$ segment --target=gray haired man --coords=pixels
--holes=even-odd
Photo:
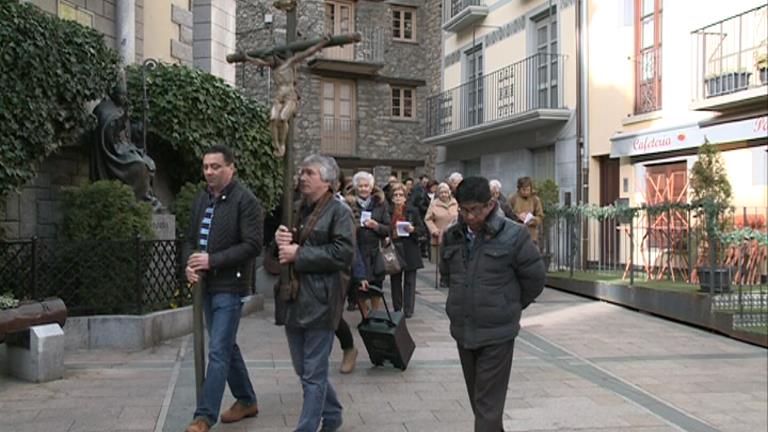
[[[346,292],[343,283],[343,273],[350,270],[354,254],[354,226],[350,211],[343,203],[333,197],[333,186],[337,179],[339,170],[334,158],[312,155],[304,159],[300,167],[299,186],[301,195],[293,230],[281,225],[276,233],[277,255],[281,264],[292,264],[294,278],[298,283],[298,288],[284,307],[276,308],[284,311],[284,324],[294,369],[299,377],[303,388],[303,405],[295,432],[315,432],[322,423],[321,431],[334,432],[342,425],[342,408],[335,391],[328,379],[329,359],[335,331],[340,321]],[[283,301],[276,297],[276,302]]]

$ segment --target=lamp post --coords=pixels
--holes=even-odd
[[[148,154],[147,141],[148,117],[148,112],[149,104],[147,90],[147,72],[153,70],[158,66],[158,62],[152,58],[148,58],[143,61],[141,70],[142,80],[143,102],[142,136],[142,149],[146,155]]]

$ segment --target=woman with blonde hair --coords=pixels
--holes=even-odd
[[[451,189],[448,184],[443,182],[438,185],[435,199],[431,203],[425,216],[425,223],[430,233],[432,249],[431,257],[433,263],[436,263],[438,258],[437,254],[437,250],[441,242],[442,233],[446,227],[458,217],[458,202],[452,197]]]

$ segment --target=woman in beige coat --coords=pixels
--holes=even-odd
[[[431,260],[434,264],[437,260],[438,248],[442,238],[443,230],[458,217],[458,203],[452,196],[450,188],[447,183],[440,183],[437,188],[436,198],[432,200],[425,216],[425,223],[430,233],[432,249]]]

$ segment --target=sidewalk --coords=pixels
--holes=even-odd
[[[505,428],[510,431],[745,431],[768,430],[768,350],[616,306],[549,289],[524,313],[523,330],[518,338],[506,408]],[[130,353],[98,350],[67,353],[65,379],[50,383],[33,385],[0,375],[0,432],[42,431],[183,431],[194,411],[194,375],[191,336],[173,340],[153,349]],[[407,323],[418,347],[405,373],[390,366],[372,368],[357,331],[353,331],[360,354],[354,374],[338,374],[341,351],[335,342],[331,379],[345,407],[343,431],[429,432],[472,431],[472,418],[455,346],[448,332],[448,322],[444,312],[445,290],[434,290],[434,267],[430,266],[419,273],[416,312]],[[259,400],[261,415],[230,426],[217,425],[213,431],[291,431],[301,406],[301,388],[291,366],[283,329],[272,324],[272,304],[268,299],[265,311],[242,318],[239,339]],[[358,312],[344,312],[352,327],[360,321]],[[227,393],[223,405],[228,406],[233,401]]]

